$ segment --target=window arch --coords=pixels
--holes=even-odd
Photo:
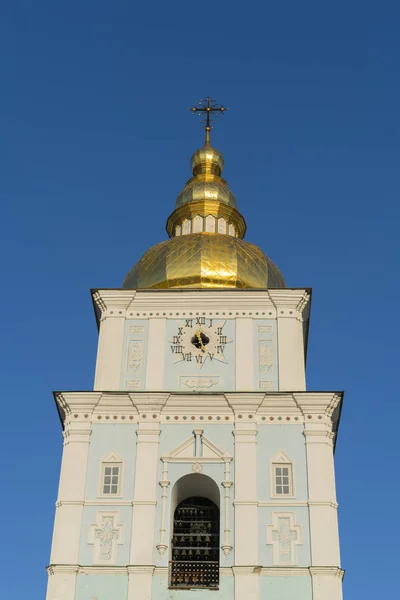
[[[218,507],[213,501],[201,496],[192,496],[182,501],[175,509],[173,521],[172,554],[170,566],[170,588],[209,588],[214,589],[218,588],[219,580],[220,511]]]

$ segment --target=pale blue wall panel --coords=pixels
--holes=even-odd
[[[78,575],[77,579],[75,600],[92,600],[95,598],[98,600],[127,600],[128,586],[128,577],[123,575]]]
[[[197,589],[198,590],[178,590],[168,589],[168,576],[153,576],[152,600],[204,600],[207,598],[211,600],[234,600],[234,576],[220,576],[220,582],[219,589],[214,591]]]
[[[308,507],[289,506],[287,504],[280,506],[259,507],[258,512],[259,534],[259,556],[260,564],[265,567],[269,567],[274,566],[273,559],[273,546],[267,543],[267,526],[273,524],[273,513],[293,513],[294,517],[294,525],[299,525],[301,528],[301,538],[302,544],[297,544],[295,548],[296,556],[296,566],[301,567],[310,567],[311,561]]]
[[[119,454],[123,462],[121,497],[127,500],[133,500],[134,474],[136,455],[136,446],[137,438],[136,434],[137,424],[122,424],[105,423],[93,425],[90,441],[87,473],[85,491],[85,500],[92,500],[97,498],[100,490],[101,468],[101,464],[104,457],[110,452],[114,450]]]
[[[271,576],[261,576],[259,582],[259,596],[260,600],[312,600],[312,584],[310,576],[281,577]]]
[[[308,497],[307,472],[305,438],[303,433],[304,429],[303,425],[291,425],[287,424],[281,425],[272,425],[260,425],[257,437],[257,493],[259,501],[267,501],[271,499],[270,470],[270,461],[280,448],[286,453],[293,462],[294,485],[295,497],[295,501],[306,501]]]

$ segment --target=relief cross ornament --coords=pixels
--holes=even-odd
[[[117,525],[117,514],[109,513],[97,513],[97,524],[91,525],[89,543],[94,544],[94,555],[93,562],[115,564],[116,560],[116,544],[122,544],[122,531],[123,525]]]
[[[292,566],[296,565],[296,545],[302,544],[301,535],[301,527],[294,524],[294,513],[273,513],[273,525],[267,525],[267,544],[272,544],[273,548],[273,565]]]

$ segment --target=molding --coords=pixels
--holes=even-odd
[[[46,567],[46,570],[49,576],[52,576],[58,573],[65,573],[76,574],[78,573],[80,568],[82,568],[78,565],[63,565],[51,564]]]
[[[56,506],[71,505],[97,506],[102,506],[106,507],[113,506],[133,506],[133,501],[129,500],[125,500],[118,497],[117,498],[113,497],[104,496],[99,499],[90,499],[82,501],[75,501],[71,500],[63,501],[57,501]]]
[[[128,576],[128,568],[125,566],[105,566],[95,565],[93,566],[80,566],[78,571],[78,575],[111,575]]]
[[[293,507],[324,506],[328,506],[334,509],[338,509],[338,503],[327,501],[302,501],[287,497],[275,500],[257,501],[236,500],[232,503],[239,505],[256,505],[260,507],[283,507],[288,508]],[[54,504],[58,507],[65,505],[106,506],[123,506],[146,505],[156,505],[157,501],[132,501],[120,499],[111,499],[106,501],[102,499],[93,500],[78,501],[70,500],[65,501],[59,500]],[[231,487],[233,482],[225,481],[220,484],[224,487]],[[160,480],[159,483],[162,487],[164,484],[169,485],[169,481]],[[188,463],[193,462],[188,460]]]
[[[129,574],[141,573],[142,574],[153,574],[155,569],[155,565],[129,565],[126,567]]]
[[[230,454],[226,453],[212,442],[211,440],[203,435],[203,429],[194,429],[192,435],[167,454],[161,456],[162,463],[185,463],[202,465],[204,463],[223,463],[230,462],[234,459]],[[212,456],[203,456],[205,448]]]
[[[336,510],[338,509],[338,504],[337,502],[325,501],[317,501],[313,500],[315,501],[308,501],[308,506],[325,506],[330,507]]]
[[[281,507],[286,509],[292,507],[308,507],[309,503],[306,501],[297,501],[290,497],[287,496],[280,499],[275,500],[263,501],[259,501],[258,504],[259,507]]]
[[[287,464],[292,465],[293,462],[291,458],[286,454],[284,450],[280,449],[273,455],[273,456],[270,461],[271,465],[272,463],[276,463]]]
[[[264,576],[271,577],[271,576],[278,577],[310,576],[310,572],[308,567],[285,567],[262,567],[261,570],[260,575],[266,577]]]
[[[310,572],[313,577],[318,576],[331,576],[339,578],[342,581],[344,577],[345,571],[339,567],[335,566],[312,566],[308,568]]]
[[[105,455],[101,460],[101,463],[121,463],[123,462],[121,457],[116,450],[113,449]]]
[[[267,567],[256,565],[252,565],[250,566],[233,566],[232,569],[234,575],[252,575],[257,574],[264,577],[284,577],[303,576],[310,577],[311,573],[308,567],[287,567],[283,566],[271,567]]]
[[[63,506],[82,506],[86,503],[85,502],[84,500],[69,500],[65,501],[61,500],[57,500],[54,507],[59,508]]]
[[[220,576],[247,575],[259,574],[264,577],[322,576],[333,576],[343,580],[345,571],[338,567],[262,567],[258,565],[246,566],[220,567]],[[46,567],[47,573],[52,576],[58,573],[66,573],[82,575],[117,575],[126,576],[132,573],[148,573],[161,576],[168,576],[170,568],[152,565],[146,566],[135,566],[131,565],[123,566],[105,566],[97,565],[93,566],[69,565],[62,565],[52,564]]]

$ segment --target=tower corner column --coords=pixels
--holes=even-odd
[[[235,538],[234,543],[235,561],[233,569],[235,580],[235,600],[258,600],[259,595],[258,550],[258,511],[257,488],[257,427],[255,422],[243,418],[242,413],[252,412],[256,409],[253,398],[243,394],[234,394],[229,396],[229,400],[235,411],[235,428],[234,432],[235,444],[234,460],[235,484],[234,488],[235,492],[234,504],[235,512]]]
[[[53,533],[50,563],[48,570],[49,579],[46,600],[73,600],[75,593],[75,584],[79,561],[79,553],[81,533],[82,516],[85,497],[85,487],[88,456],[91,432],[91,414],[99,399],[99,394],[90,392],[80,394],[64,393],[58,395],[57,400],[62,407],[66,415],[63,434],[64,440],[61,470]]]
[[[157,497],[157,481],[160,427],[159,417],[151,423],[140,419],[137,433],[137,446],[132,528],[131,540],[130,563],[128,570],[128,600],[151,600],[152,594],[152,577],[154,572],[155,524]],[[144,405],[137,405],[139,414],[149,408]],[[161,408],[156,408],[153,399],[151,410],[159,414]]]

